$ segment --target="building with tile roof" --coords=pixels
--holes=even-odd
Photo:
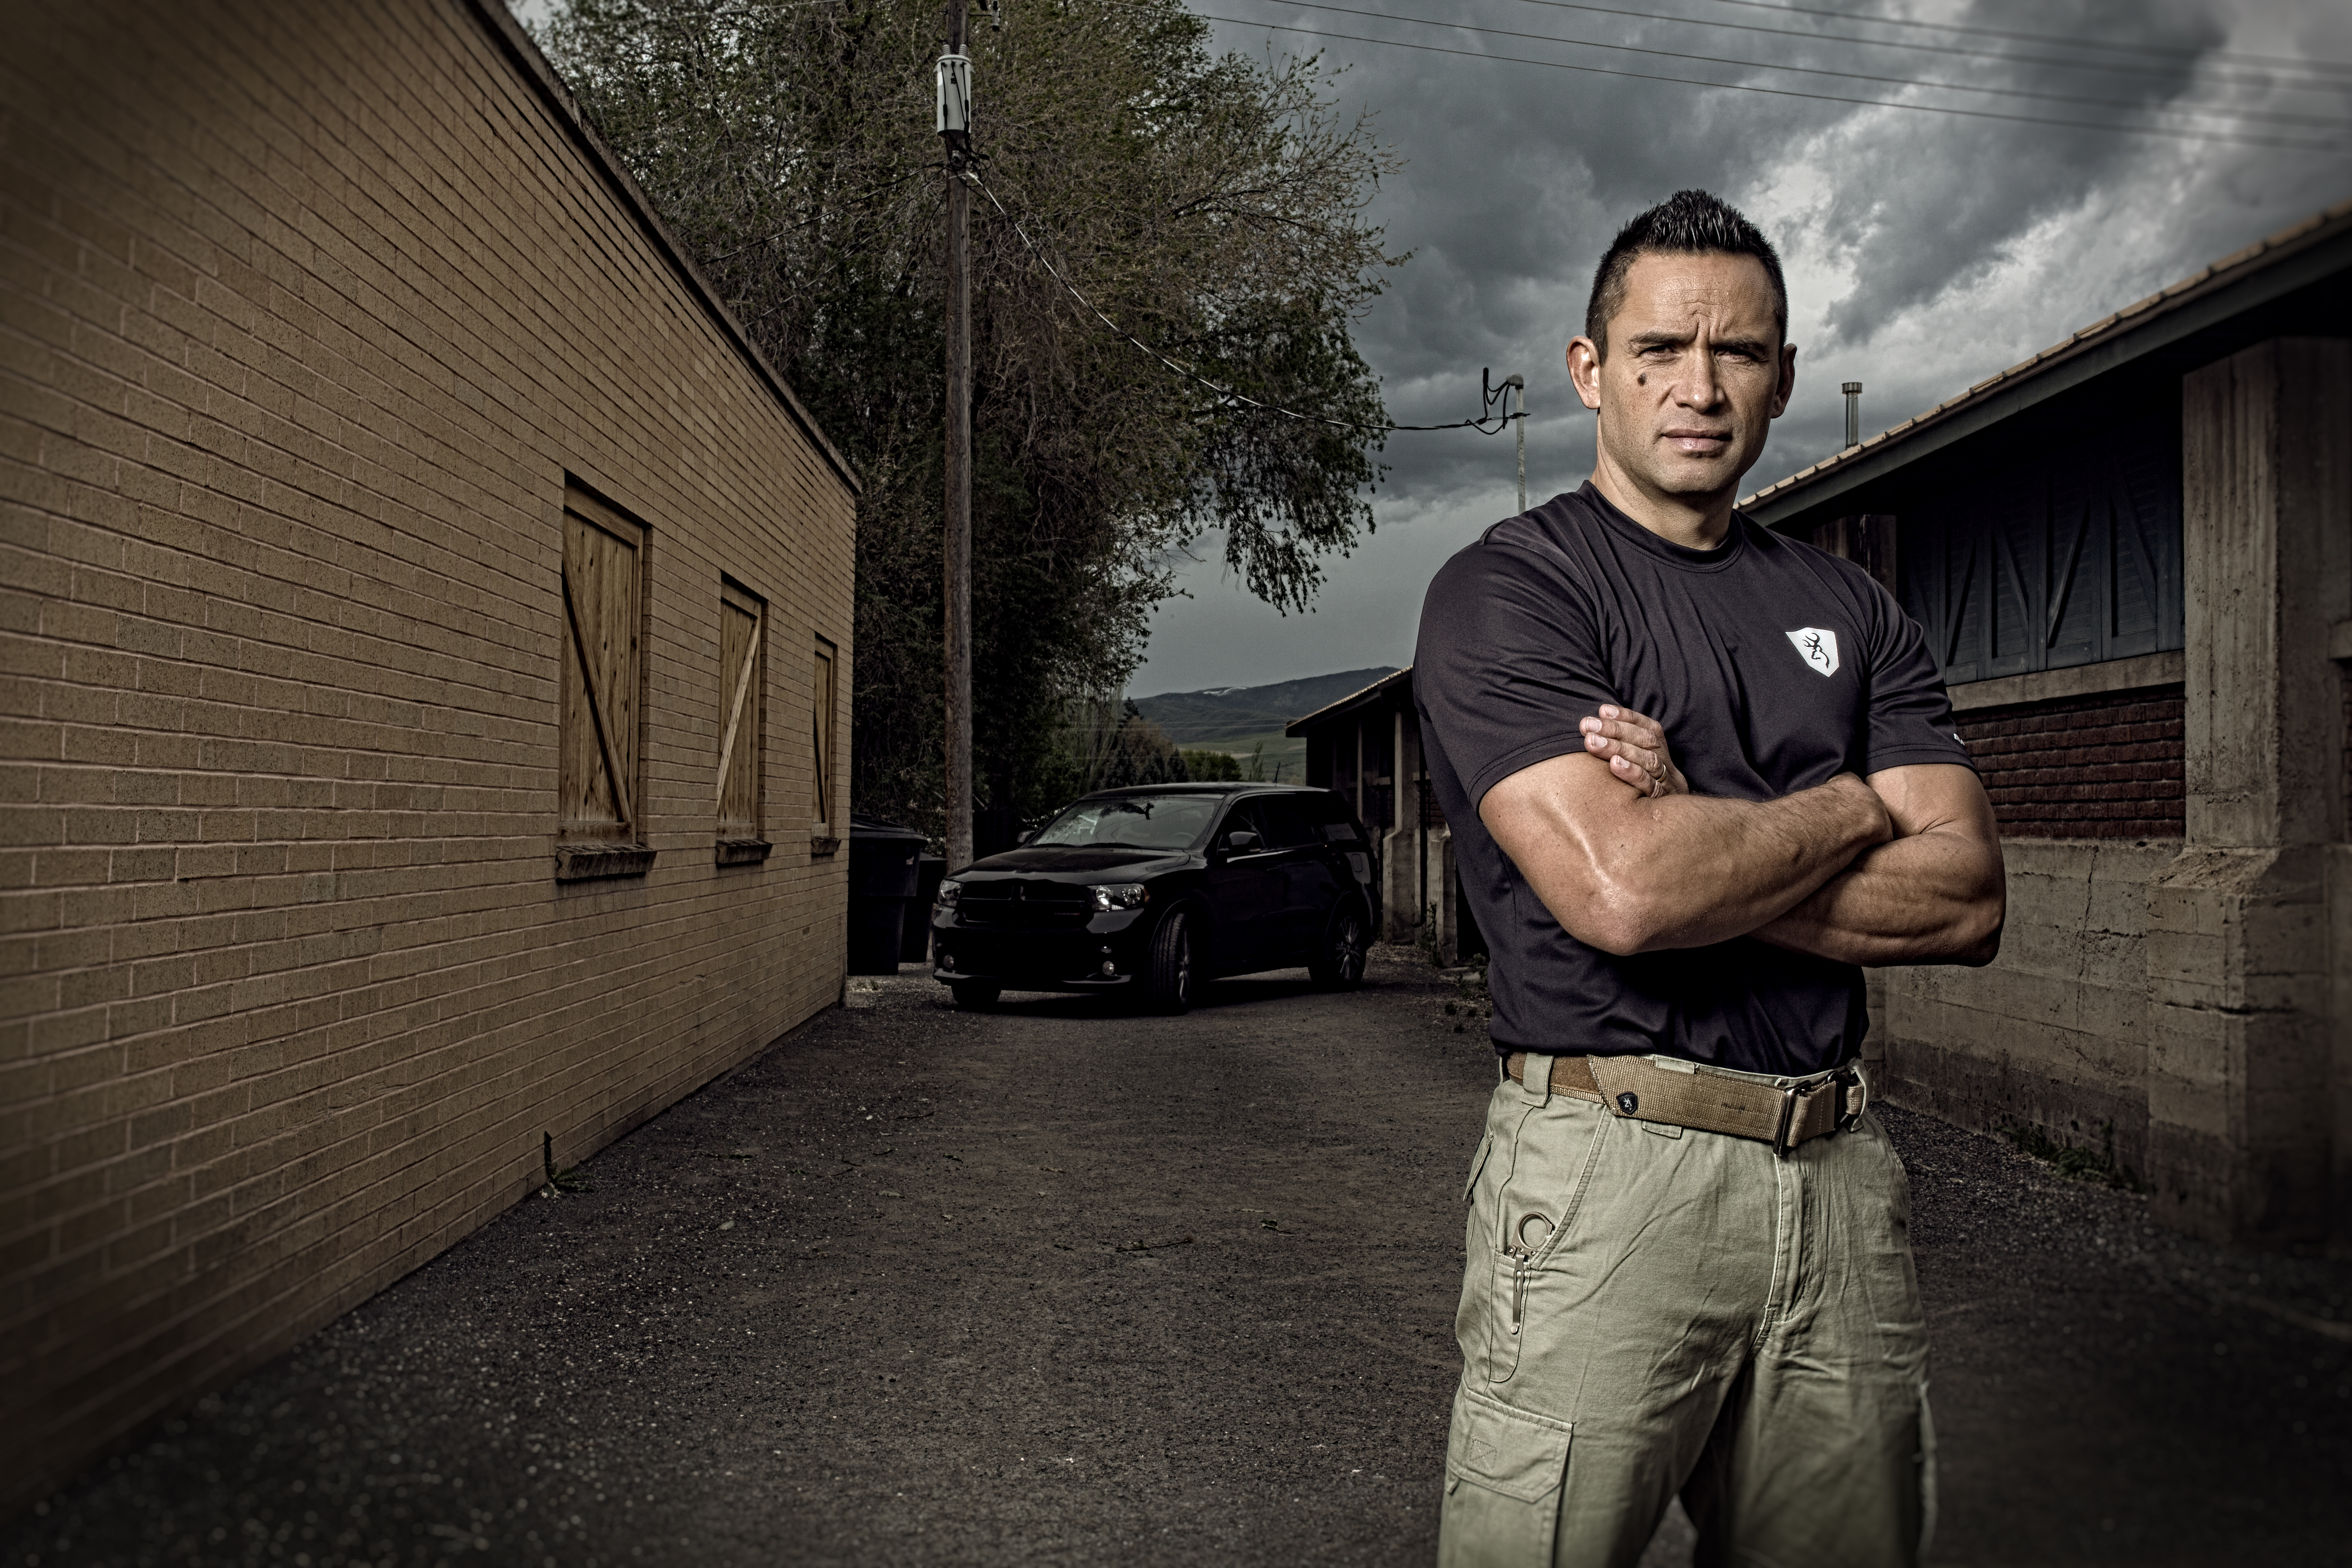
[[[2159,1216],[2210,1237],[2276,1245],[2352,1241],[2352,844],[2347,843],[2352,643],[2352,202],[2345,202],[2198,271],[1916,416],[1759,489],[1740,503],[1759,521],[1865,563],[1927,631],[2002,828],[2011,900],[2001,957],[1989,968],[1890,970],[1874,975],[1874,1050],[1889,1094],[1978,1128],[2033,1127],[2055,1141],[2108,1152],[2147,1182]]]

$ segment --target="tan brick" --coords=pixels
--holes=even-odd
[[[28,940],[0,985],[0,1320],[50,1324],[33,1375],[0,1377],[0,1510],[162,1405],[228,1374],[424,1259],[528,1188],[532,1126],[573,1128],[574,1158],[763,1046],[838,994],[841,868],[810,873],[789,813],[774,813],[774,861],[720,879],[709,862],[718,575],[727,572],[771,594],[771,713],[801,700],[787,652],[822,633],[848,656],[852,497],[549,110],[465,9],[411,0],[342,16],[286,0],[195,0],[149,18],[168,29],[168,73],[121,70],[0,145],[0,192],[36,184],[69,244],[1,251],[0,762],[51,764],[50,774],[0,766],[0,941]],[[565,467],[662,529],[650,595],[643,748],[655,872],[617,889],[553,883],[562,488]],[[134,121],[183,132],[102,180],[74,149],[111,144]],[[772,806],[806,792],[798,726],[776,723],[765,770]],[[43,19],[12,68],[32,73],[56,35]],[[677,983],[699,974],[713,1002],[678,1009]],[[634,395],[635,385],[692,385],[692,401]]]

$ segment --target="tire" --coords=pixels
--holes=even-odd
[[[1147,1010],[1171,1016],[1186,1013],[1193,1003],[1195,976],[1192,923],[1189,912],[1180,910],[1170,914],[1153,933],[1142,990],[1142,1000]]]
[[[1319,987],[1333,990],[1353,990],[1363,984],[1369,942],[1368,919],[1360,900],[1349,898],[1342,900],[1331,914],[1323,941],[1309,959],[1310,976]]]
[[[982,1011],[992,1006],[1000,997],[1003,988],[999,983],[981,981],[951,982],[950,988],[958,1008],[966,1011]]]

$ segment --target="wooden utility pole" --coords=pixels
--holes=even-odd
[[[946,42],[940,68],[940,128],[945,154],[947,214],[943,575],[944,596],[946,869],[950,874],[972,862],[973,857],[973,807],[971,604],[971,374],[969,217],[970,190],[962,176],[970,155],[969,137],[971,71],[966,51],[966,0],[945,0]]]
[[[1506,385],[1517,391],[1517,491],[1518,510],[1523,515],[1528,510],[1526,466],[1524,374],[1515,373],[1507,379]]]

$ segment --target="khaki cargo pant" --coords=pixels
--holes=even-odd
[[[1877,1568],[1916,1563],[1933,1523],[1933,1437],[1926,1401],[1927,1336],[1908,1242],[1908,1180],[1874,1114],[1776,1158],[1766,1142],[1621,1119],[1590,1101],[1548,1094],[1549,1058],[1530,1058],[1527,1089],[1506,1079],[1496,1089],[1468,1185],[1467,1262],[1456,1330],[1465,1362],[1450,1431],[1440,1538],[1441,1568],[1598,1568],[1635,1563],[1677,1491],[1698,1529],[1700,1568]]]

